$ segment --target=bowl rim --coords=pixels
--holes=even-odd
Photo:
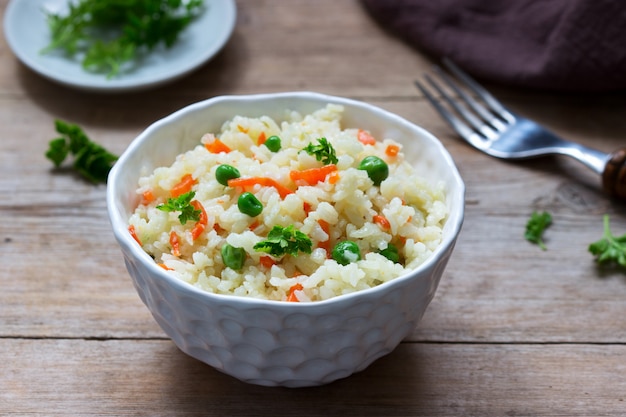
[[[396,114],[367,102],[349,98],[308,91],[292,91],[273,93],[237,94],[216,96],[187,105],[152,123],[133,139],[114,165],[109,174],[107,182],[106,201],[109,219],[115,238],[125,254],[130,253],[147,267],[153,277],[157,277],[179,291],[191,292],[208,300],[235,305],[239,308],[252,308],[272,306],[281,306],[285,309],[294,312],[321,309],[356,298],[375,298],[379,292],[391,290],[422,271],[433,268],[447,252],[453,248],[463,224],[465,208],[465,186],[454,160],[442,143],[431,133],[420,126]],[[272,300],[228,294],[213,293],[203,290],[172,275],[158,266],[154,259],[140,247],[128,232],[128,219],[124,219],[117,208],[118,180],[126,163],[139,149],[143,143],[157,130],[169,124],[175,123],[189,113],[207,108],[226,102],[260,102],[274,99],[300,99],[316,101],[322,103],[331,103],[354,107],[380,114],[396,123],[417,131],[437,148],[437,151],[451,172],[459,204],[456,211],[449,213],[445,226],[452,229],[428,258],[414,270],[374,287],[365,289],[319,301],[300,303],[291,303],[280,300]]]

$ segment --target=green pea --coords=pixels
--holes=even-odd
[[[272,135],[274,136],[270,136],[265,142],[265,146],[271,151],[274,152],[278,152],[281,148],[281,140],[278,136]]]
[[[380,185],[380,183],[388,177],[389,173],[389,169],[387,164],[381,158],[371,155],[364,158],[361,162],[358,168],[367,172],[368,176],[374,183],[374,185]]]
[[[334,260],[343,265],[346,265],[352,262],[355,262],[361,259],[361,255],[360,250],[357,244],[352,241],[347,240],[338,242],[331,251],[331,255]]]
[[[259,215],[263,210],[263,206],[261,202],[257,199],[255,195],[249,192],[244,192],[239,196],[238,201],[238,207],[241,213],[246,214],[251,217],[255,217]]]
[[[389,243],[386,249],[379,251],[379,253],[388,259],[395,263],[399,263],[400,259],[398,248],[394,245],[390,243]]]
[[[223,185],[228,185],[228,180],[240,177],[240,173],[238,169],[230,165],[222,164],[217,167],[216,170],[215,175],[218,182]]]
[[[225,266],[230,268],[234,270],[239,270],[243,267],[246,257],[246,253],[243,248],[235,247],[227,243],[222,246],[221,253],[222,259]]]

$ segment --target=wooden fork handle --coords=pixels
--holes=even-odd
[[[602,180],[604,189],[611,197],[623,200],[626,200],[626,148],[621,148],[609,154],[609,159],[604,169],[602,176]]]

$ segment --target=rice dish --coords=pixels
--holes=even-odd
[[[443,182],[433,183],[422,177],[404,157],[401,144],[389,138],[375,138],[357,127],[343,127],[341,119],[343,107],[334,103],[305,115],[286,110],[284,121],[277,121],[265,116],[257,118],[237,116],[224,123],[220,132],[209,132],[198,139],[198,146],[178,156],[172,165],[158,168],[139,179],[137,191],[140,201],[129,220],[129,230],[145,251],[162,267],[182,280],[207,292],[282,301],[314,302],[373,287],[408,273],[426,260],[441,242],[443,226],[448,215]]]

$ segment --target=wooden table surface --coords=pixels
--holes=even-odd
[[[599,191],[599,179],[582,165],[559,157],[514,164],[489,158],[466,146],[436,115],[412,82],[432,65],[430,58],[391,36],[375,24],[356,0],[237,0],[238,16],[234,35],[219,55],[189,76],[170,85],[135,94],[100,95],[75,91],[44,80],[17,61],[2,36],[0,40],[0,231],[0,416],[217,416],[254,415],[329,416],[626,416],[626,275],[618,270],[599,270],[586,247],[602,236],[602,216],[609,213],[615,234],[626,233],[624,204],[610,201]],[[110,229],[105,204],[105,186],[93,186],[64,171],[54,171],[44,154],[48,141],[55,136],[53,120],[61,119],[82,125],[91,138],[118,154],[150,123],[187,104],[218,95],[285,91],[308,90],[360,99],[393,111],[436,134],[452,154],[466,183],[466,218],[458,244],[437,292],[421,323],[397,349],[360,373],[322,387],[298,389],[258,387],[237,381],[181,353],[159,328],[135,292]],[[622,93],[576,95],[523,90],[485,84],[512,109],[544,124],[562,136],[608,152],[626,144],[626,95]],[[524,240],[524,227],[532,211],[549,210],[555,220],[546,233],[546,252]],[[0,0],[2,14],[9,0]]]

